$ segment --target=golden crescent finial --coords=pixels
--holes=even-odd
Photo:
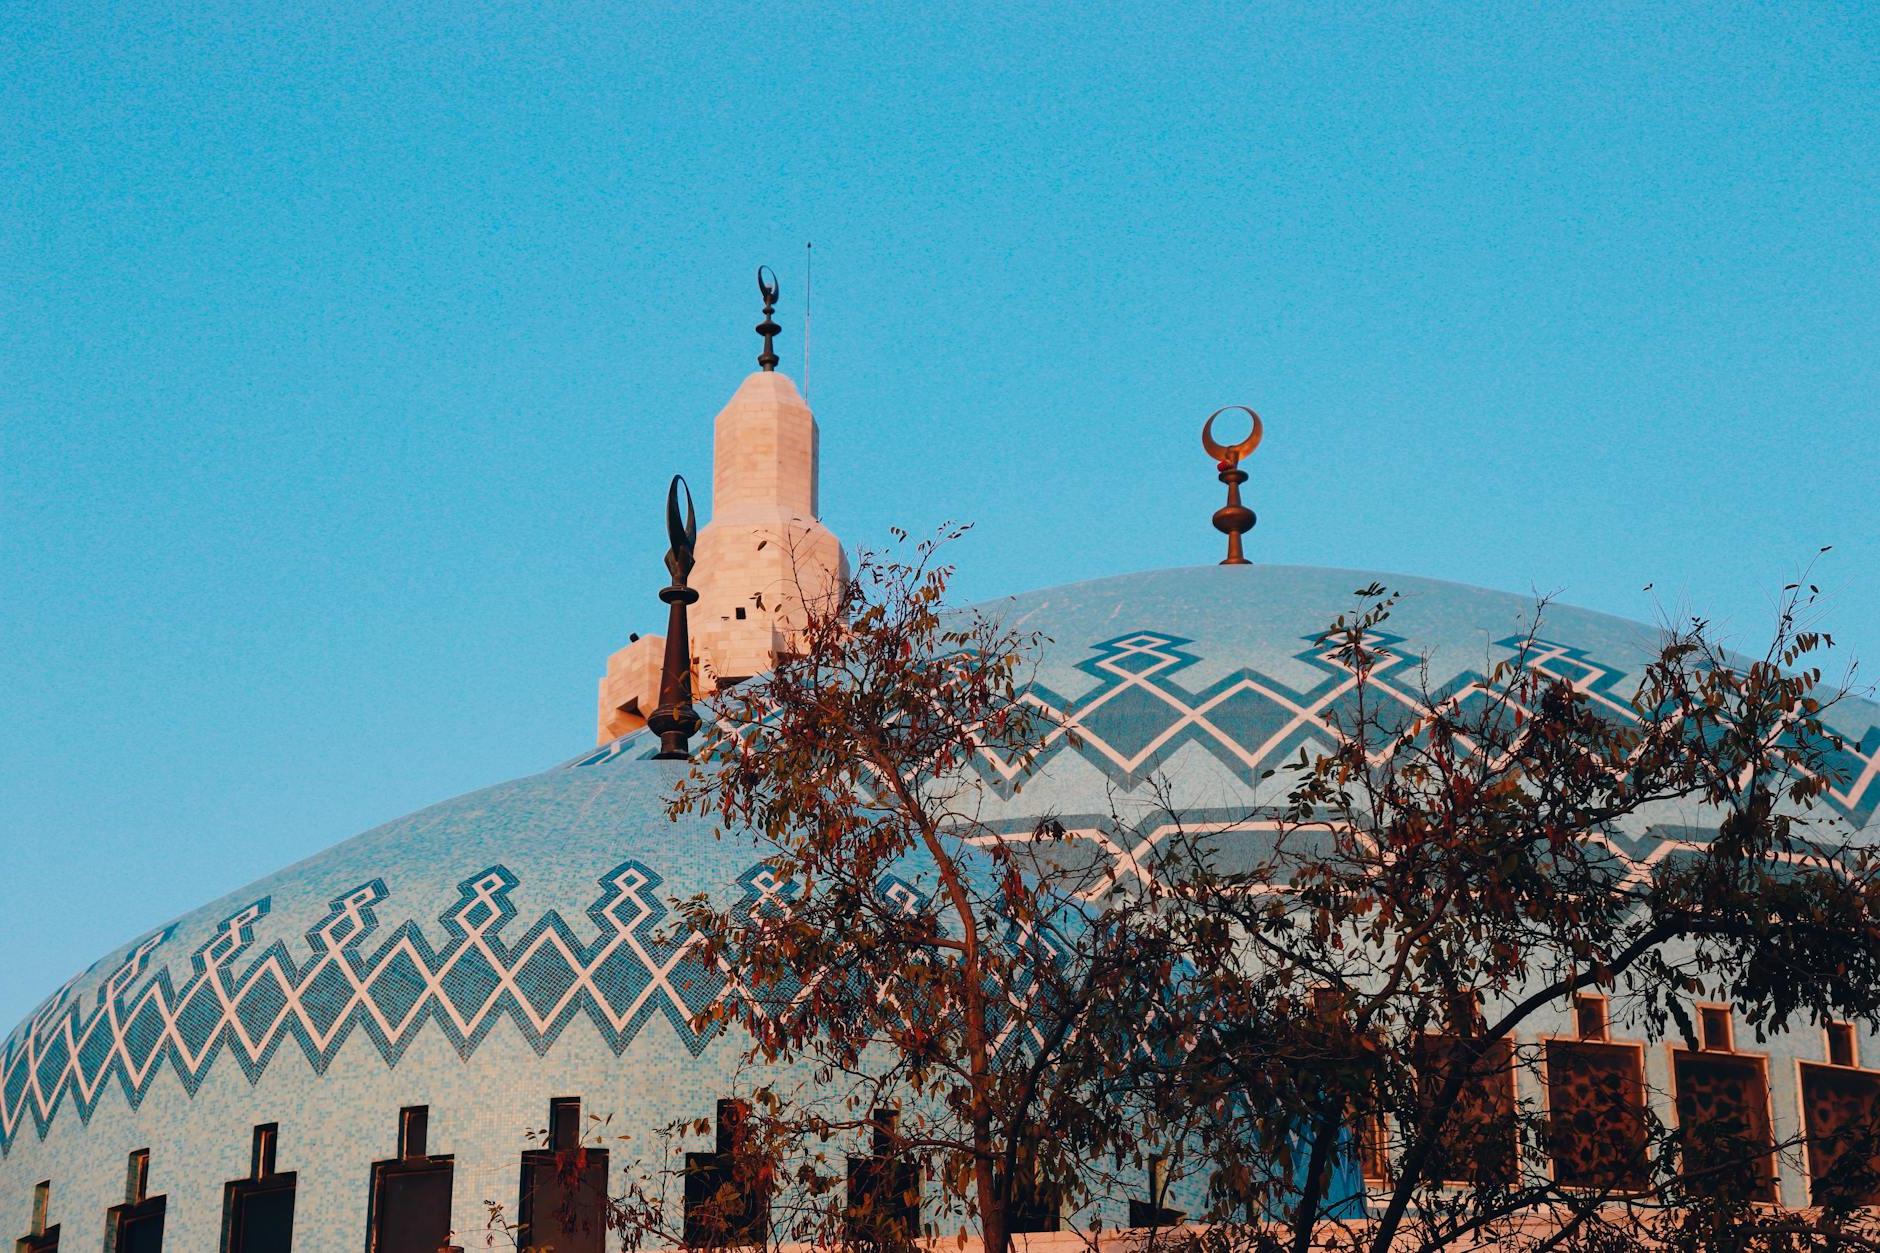
[[[1218,410],[1207,419],[1202,434],[1202,442],[1205,450],[1219,463],[1225,466],[1233,466],[1256,449],[1263,437],[1263,424],[1258,414],[1246,406],[1230,405]],[[1237,445],[1225,446],[1217,442],[1212,435],[1212,424],[1215,419],[1231,410],[1245,413],[1251,420],[1251,429],[1249,435]]]

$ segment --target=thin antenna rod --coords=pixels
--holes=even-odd
[[[806,241],[805,295],[803,347],[803,394],[806,404],[809,398],[810,378],[809,379],[810,321],[811,276],[813,252],[813,243]]]

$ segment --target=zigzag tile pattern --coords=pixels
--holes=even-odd
[[[166,968],[147,973],[172,931],[162,931],[137,944],[99,988],[94,1008],[75,1002],[70,983],[53,996],[10,1038],[0,1059],[0,1147],[9,1147],[29,1122],[43,1135],[60,1106],[68,1100],[85,1120],[114,1081],[135,1106],[166,1066],[192,1095],[221,1056],[231,1056],[253,1082],[280,1048],[293,1044],[323,1073],[352,1033],[362,1031],[389,1065],[428,1027],[440,1031],[464,1058],[504,1018],[542,1055],[575,1017],[585,1014],[616,1053],[624,1050],[648,1020],[662,1016],[695,1055],[708,1041],[691,1027],[692,1017],[725,989],[726,977],[697,960],[694,941],[677,942],[656,935],[668,912],[656,897],[661,877],[639,861],[626,861],[600,877],[601,894],[587,912],[591,934],[585,937],[553,910],[514,936],[516,875],[502,865],[488,867],[459,884],[460,897],[441,917],[443,940],[434,945],[415,921],[382,934],[375,911],[390,895],[386,884],[376,879],[343,892],[306,936],[307,953],[297,957],[282,941],[251,954],[254,927],[270,910],[269,898],[257,900],[227,918],[188,959],[189,973],[179,981]],[[747,907],[775,891],[762,867],[744,875]]]
[[[1098,681],[1090,691],[1072,699],[1035,685],[1029,695],[1055,723],[1038,765],[1061,753],[1077,753],[1122,788],[1133,788],[1158,772],[1182,746],[1198,745],[1250,783],[1294,757],[1306,745],[1330,740],[1332,726],[1351,710],[1357,679],[1331,648],[1312,639],[1296,656],[1323,675],[1304,690],[1246,668],[1197,690],[1184,686],[1179,675],[1200,660],[1177,635],[1142,630],[1101,642],[1077,668]],[[1462,711],[1495,695],[1485,674],[1462,671],[1425,694],[1418,661],[1398,637],[1379,634],[1368,640],[1380,657],[1367,682],[1371,702],[1386,702],[1407,719],[1447,704]],[[1573,646],[1512,635],[1496,643],[1512,660],[1525,648],[1525,663],[1530,670],[1569,682],[1607,717],[1636,722],[1624,669],[1600,663]],[[1828,791],[1826,804],[1858,829],[1871,822],[1880,803],[1880,728],[1845,743],[1833,763],[1841,782]],[[987,754],[981,764],[988,782],[1009,794],[1020,773],[1013,765]]]
[[[271,909],[261,897],[224,919],[177,976],[157,961],[174,932],[163,930],[133,947],[85,1005],[69,982],[9,1038],[0,1057],[0,1152],[6,1152],[29,1125],[42,1135],[68,1102],[86,1120],[114,1082],[135,1106],[166,1068],[192,1095],[223,1056],[256,1081],[281,1047],[297,1047],[321,1073],[358,1032],[392,1065],[426,1029],[439,1031],[465,1059],[505,1019],[542,1055],[573,1021],[584,1015],[617,1054],[652,1020],[661,1017],[695,1056],[709,1041],[690,1025],[697,1013],[736,985],[735,973],[709,969],[695,956],[696,942],[663,937],[658,873],[631,859],[598,876],[599,893],[578,928],[552,909],[521,930],[512,897],[519,877],[499,863],[462,880],[434,941],[416,920],[384,931],[376,914],[393,889],[377,878],[340,891],[298,952],[281,940],[253,953],[255,928]],[[1096,682],[1075,699],[1038,686],[1030,695],[1061,722],[1039,763],[1073,752],[1125,788],[1139,785],[1186,745],[1197,745],[1252,782],[1326,734],[1353,697],[1355,679],[1328,648],[1312,643],[1297,655],[1321,676],[1304,690],[1244,668],[1197,691],[1180,680],[1198,658],[1177,635],[1140,630],[1098,643],[1078,668]],[[1614,718],[1634,717],[1618,670],[1565,645],[1543,643],[1529,650],[1528,665],[1571,682]],[[1858,828],[1870,821],[1880,800],[1880,726],[1845,747],[1829,803]],[[1378,638],[1384,659],[1372,675],[1372,694],[1413,715],[1428,709],[1416,663],[1395,638]],[[1095,828],[1077,832],[1114,863],[1113,878],[1152,876],[1157,832],[1130,848],[1119,847]],[[1614,850],[1638,866],[1702,842],[1706,833],[1653,831]],[[740,877],[745,909],[776,908],[788,894],[763,867]],[[1462,672],[1441,685],[1433,702],[1466,705],[1489,696],[1484,675]],[[642,751],[643,737],[627,737],[572,764],[578,769]],[[980,764],[989,785],[1007,794],[1019,780],[1011,764],[987,757]],[[917,889],[900,881],[883,887],[910,909],[920,908]],[[1499,645],[1511,653],[1524,641],[1508,638]]]

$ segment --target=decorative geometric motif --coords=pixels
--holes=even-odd
[[[254,928],[271,910],[265,897],[232,914],[190,958],[183,978],[152,966],[173,932],[167,928],[137,944],[97,990],[95,1006],[77,1003],[69,981],[9,1038],[0,1056],[0,1152],[6,1152],[29,1121],[42,1135],[66,1100],[87,1120],[113,1081],[137,1105],[166,1064],[192,1095],[225,1052],[253,1082],[289,1041],[322,1073],[354,1031],[362,1031],[388,1064],[394,1064],[429,1025],[465,1057],[505,1018],[543,1055],[575,1018],[586,1016],[616,1053],[624,1050],[647,1021],[662,1016],[696,1056],[709,1041],[690,1024],[715,998],[736,992],[735,973],[707,968],[696,956],[698,940],[661,938],[660,876],[638,861],[626,861],[599,877],[600,893],[579,930],[551,909],[519,935],[512,895],[519,881],[508,868],[495,864],[462,881],[435,943],[414,920],[383,934],[375,912],[391,893],[376,879],[342,892],[306,936],[304,955],[279,941],[252,955]],[[1027,695],[1057,723],[1038,763],[1073,752],[1125,789],[1147,780],[1184,746],[1196,745],[1252,783],[1314,741],[1324,741],[1353,698],[1356,679],[1330,646],[1311,640],[1297,656],[1321,676],[1303,691],[1247,668],[1196,691],[1178,681],[1198,659],[1180,636],[1141,630],[1097,644],[1079,668],[1097,683],[1074,700],[1035,685]],[[1461,709],[1492,696],[1484,675],[1459,672],[1426,699],[1420,665],[1392,637],[1379,637],[1370,693],[1413,717],[1441,704]],[[1618,671],[1569,646],[1512,637],[1498,644],[1512,655],[1525,644],[1530,668],[1569,682],[1614,718],[1635,718]],[[1880,726],[1841,752],[1828,804],[1860,828],[1880,805]],[[1174,828],[1141,832],[1134,847],[1120,847],[1103,828],[1070,830],[1111,863],[1094,895],[1127,878],[1151,878],[1158,845]],[[1709,833],[1655,828],[1639,835],[1603,836],[1637,873],[1663,857],[1704,842]],[[788,891],[761,865],[742,876],[743,910],[787,908]],[[989,785],[1008,797],[1019,781],[1016,768],[987,754],[979,765]],[[644,737],[627,736],[573,763],[578,769],[649,748]],[[910,912],[926,907],[913,885],[890,881],[883,890]],[[1269,826],[1241,814],[1219,825],[1254,834]],[[1208,815],[1195,814],[1189,830],[1204,829]],[[1041,944],[1037,937],[1013,935],[1014,944]],[[1001,1028],[1022,1031],[1022,1014]]]
[[[1139,630],[1097,644],[1078,668],[1099,683],[1081,697],[1066,698],[1035,682],[1026,694],[1054,723],[1034,769],[1062,752],[1075,753],[1127,790],[1152,777],[1183,745],[1197,745],[1252,784],[1315,740],[1329,741],[1332,723],[1349,708],[1358,681],[1332,645],[1310,636],[1295,657],[1321,672],[1321,680],[1303,691],[1246,667],[1198,692],[1182,685],[1176,675],[1198,662],[1183,636]],[[1461,708],[1496,695],[1484,674],[1463,670],[1424,694],[1420,657],[1399,648],[1402,638],[1377,633],[1367,640],[1378,656],[1368,680],[1371,699],[1390,702],[1409,718],[1445,704]],[[1525,648],[1527,669],[1569,682],[1609,717],[1636,721],[1623,669],[1598,663],[1577,647],[1516,635],[1496,642],[1513,659]],[[1880,809],[1880,726],[1874,726],[1833,756],[1840,783],[1828,790],[1823,803],[1860,828]],[[986,751],[980,765],[988,783],[1008,797],[1020,781],[1020,768]],[[576,768],[594,765],[635,749],[651,753],[644,740],[629,737],[612,742],[571,764]]]
[[[140,942],[100,987],[94,1009],[74,1003],[69,982],[34,1014],[0,1052],[0,1148],[9,1148],[29,1118],[42,1136],[62,1101],[70,1100],[86,1120],[113,1079],[135,1107],[165,1063],[193,1096],[219,1055],[230,1053],[253,1082],[283,1044],[295,1043],[322,1073],[354,1031],[362,1029],[387,1064],[394,1064],[427,1025],[433,1025],[465,1058],[500,1020],[509,1019],[542,1055],[575,1017],[585,1014],[616,1053],[623,1051],[647,1020],[662,1015],[695,1055],[707,1044],[690,1020],[724,990],[726,979],[693,957],[696,938],[674,943],[655,934],[668,913],[655,894],[662,879],[641,863],[628,860],[599,878],[602,894],[586,912],[594,934],[585,940],[552,909],[520,936],[508,937],[516,912],[509,899],[518,879],[503,865],[490,866],[460,883],[460,899],[441,915],[444,939],[435,947],[415,921],[380,936],[375,910],[390,894],[377,879],[344,892],[306,936],[309,954],[300,960],[281,941],[250,957],[253,927],[271,908],[266,897],[229,916],[190,958],[190,974],[178,984],[166,968],[143,978],[169,929]],[[762,890],[755,872],[747,877],[747,909]]]
[[[1775,1202],[1777,1189],[1776,1166],[1765,1058],[1712,1052],[1674,1050],[1672,1059],[1676,1110],[1683,1151],[1680,1167],[1693,1191],[1701,1195],[1743,1197],[1762,1202]]]
[[[1862,1206],[1880,1205],[1880,1075],[1873,1071],[1803,1062],[1800,1067],[1801,1102],[1807,1145],[1811,1204],[1823,1205],[1833,1201]]]
[[[1069,751],[1101,769],[1116,785],[1131,789],[1157,773],[1182,746],[1196,744],[1250,783],[1284,764],[1312,741],[1330,742],[1333,724],[1350,709],[1358,679],[1333,646],[1311,637],[1296,657],[1321,672],[1323,678],[1303,691],[1247,668],[1198,691],[1183,686],[1177,676],[1199,659],[1183,647],[1192,641],[1174,635],[1140,630],[1099,644],[1078,668],[1100,681],[1090,692],[1071,700],[1035,683],[1027,695],[1054,722],[1038,764]],[[1466,712],[1470,704],[1498,697],[1483,674],[1464,670],[1424,693],[1420,659],[1400,648],[1401,638],[1377,634],[1368,639],[1378,658],[1368,678],[1369,700],[1387,702],[1409,718],[1446,706]],[[1513,635],[1496,643],[1513,659],[1525,648],[1528,669],[1569,683],[1609,717],[1636,722],[1623,670],[1593,661],[1580,648]],[[1860,828],[1880,806],[1880,727],[1873,727],[1857,742],[1846,742],[1833,763],[1843,782],[1828,791],[1824,803]],[[981,762],[988,781],[1007,795],[1019,781],[1019,767],[987,753]]]
[[[1550,1118],[1547,1126],[1548,1146],[1556,1178],[1569,1186],[1634,1189],[1643,1187],[1648,1173],[1648,1121],[1642,1050],[1628,1045],[1551,1038],[1543,1046]]]

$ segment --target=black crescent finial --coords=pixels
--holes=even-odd
[[[763,350],[758,359],[758,363],[763,371],[774,371],[780,359],[774,350],[773,339],[782,329],[774,320],[773,316],[779,293],[779,289],[775,275],[768,266],[760,265],[757,271],[758,288],[764,301],[764,321],[754,328],[764,339]]]
[[[667,506],[667,526],[669,538],[669,551],[666,557],[666,564],[675,581],[682,585],[694,566],[697,529],[694,508],[689,486],[682,476],[675,475],[669,486]]]
[[[686,581],[694,563],[697,530],[690,489],[681,476],[674,476],[669,487],[666,512],[670,547],[665,561],[673,581],[658,595],[669,607],[668,628],[664,646],[658,704],[647,720],[648,727],[661,739],[656,759],[677,760],[689,758],[689,737],[697,731],[701,721],[692,704],[693,691],[688,609],[700,596]]]

